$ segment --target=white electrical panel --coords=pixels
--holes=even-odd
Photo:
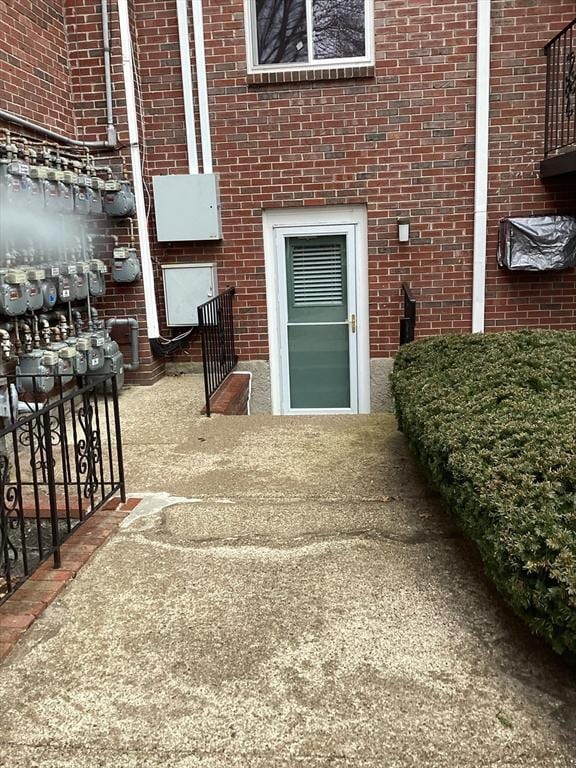
[[[159,242],[207,241],[222,239],[222,231],[219,192],[219,178],[217,174],[203,174],[187,175],[183,174],[153,177],[157,238]]]
[[[167,323],[168,327],[188,327],[198,325],[197,307],[215,296],[217,292],[216,265],[211,263],[203,263],[201,264],[168,264],[162,266]]]

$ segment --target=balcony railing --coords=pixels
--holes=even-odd
[[[233,301],[236,289],[232,287],[198,307],[199,330],[201,335],[205,389],[205,404],[207,417],[211,415],[210,398],[228,375],[236,366],[238,359],[235,349],[233,314]]]
[[[576,151],[576,51],[574,45],[576,41],[576,18],[553,38],[544,48],[547,59],[545,131],[545,158],[574,145]]]

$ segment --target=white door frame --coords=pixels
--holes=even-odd
[[[264,242],[270,359],[272,414],[299,413],[304,414],[350,412],[350,410],[332,409],[288,409],[283,400],[283,385],[287,351],[282,341],[284,334],[281,324],[282,312],[280,303],[286,299],[282,294],[284,267],[276,246],[277,230],[290,230],[290,236],[326,234],[329,227],[331,234],[347,234],[348,228],[353,227],[356,260],[357,372],[358,413],[370,413],[369,309],[368,300],[367,215],[366,206],[331,206],[321,208],[303,209],[284,209],[265,211],[263,215]]]

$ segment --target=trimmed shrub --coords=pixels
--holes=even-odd
[[[408,344],[399,351],[391,378],[399,425],[432,482],[442,494],[466,534],[476,543],[487,573],[506,600],[535,633],[546,639],[557,652],[575,658],[576,640],[576,333],[524,331],[486,335],[444,336]]]

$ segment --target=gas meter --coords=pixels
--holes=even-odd
[[[131,283],[135,281],[141,276],[141,270],[140,263],[136,249],[132,248],[120,247],[114,249],[113,254],[114,263],[112,276],[114,281],[120,283]]]
[[[135,202],[135,197],[130,184],[127,180],[120,181],[112,179],[105,182],[105,188],[103,198],[103,206],[104,212],[113,217],[125,217],[134,215],[136,209]]]
[[[26,273],[22,270],[16,269],[3,270],[0,274],[0,312],[8,316],[17,316],[25,313],[27,309],[28,299],[28,289]]]

